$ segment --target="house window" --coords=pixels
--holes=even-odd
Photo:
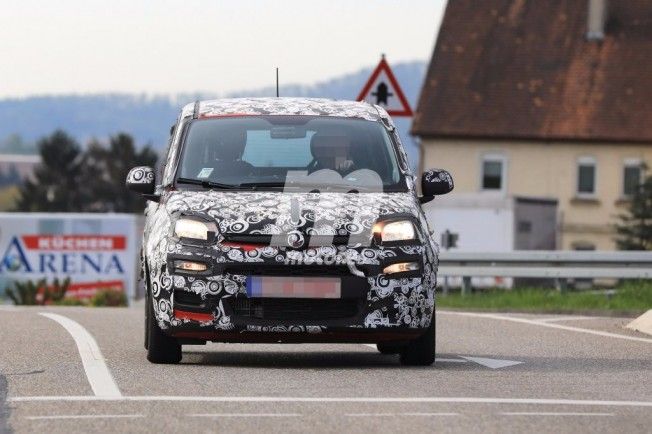
[[[639,186],[642,182],[642,164],[640,160],[625,160],[623,171],[623,196],[631,196],[635,193]]]
[[[596,191],[596,163],[594,158],[590,157],[583,157],[578,160],[578,169],[577,171],[578,175],[577,192],[579,196],[593,196]]]
[[[482,190],[499,191],[504,189],[505,178],[504,174],[505,162],[503,156],[485,156],[482,161],[482,173],[481,186]]]

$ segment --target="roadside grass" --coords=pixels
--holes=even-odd
[[[633,281],[624,283],[616,288],[615,293],[611,293],[607,291],[575,291],[571,290],[561,293],[554,289],[533,288],[495,289],[483,289],[464,296],[458,293],[452,293],[446,296],[438,294],[437,303],[438,307],[486,310],[504,310],[563,313],[568,312],[597,311],[637,313],[652,309],[652,281]]]

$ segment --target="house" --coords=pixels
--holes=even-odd
[[[421,168],[440,167],[450,170],[455,180],[457,192],[499,196],[522,196],[558,200],[558,249],[615,249],[614,231],[617,215],[625,211],[631,195],[646,174],[645,169],[652,164],[652,0],[449,0],[412,126],[412,133],[420,139]]]

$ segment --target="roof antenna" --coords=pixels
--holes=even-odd
[[[279,97],[279,69],[280,68],[276,67],[276,97]]]

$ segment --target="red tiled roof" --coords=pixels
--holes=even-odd
[[[586,38],[588,0],[449,0],[436,47],[423,88],[412,128],[412,133],[425,137],[466,137],[516,139],[652,142],[652,0],[610,0],[605,39],[601,41],[590,41]]]

